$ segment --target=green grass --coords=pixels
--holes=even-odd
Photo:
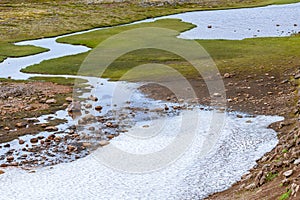
[[[78,31],[85,30],[97,27],[105,27],[128,23],[148,18],[191,11],[200,10],[225,9],[233,8],[252,7],[274,4],[282,4],[299,2],[300,0],[242,0],[226,0],[204,1],[197,1],[190,3],[168,4],[161,6],[148,6],[142,5],[136,0],[118,3],[110,3],[88,4],[80,0],[72,0],[68,1],[60,0],[53,1],[47,0],[30,0],[26,1],[16,0],[4,0],[0,2],[0,36],[1,40],[0,45],[0,62],[9,57],[19,57],[39,53],[46,50],[30,46],[20,47],[13,45],[14,42],[32,39],[55,36]],[[94,42],[90,42],[86,45],[92,46]]]
[[[31,45],[21,46],[15,45],[11,43],[4,42],[0,42],[0,62],[1,62],[8,57],[20,57],[28,55],[33,55],[47,51],[49,50],[44,48],[32,46]]]
[[[278,173],[274,173],[270,172],[266,175],[266,180],[267,182],[271,181],[278,176]]]
[[[280,196],[279,199],[280,200],[287,200],[289,198],[292,191],[289,189],[288,190],[288,191]]]
[[[271,72],[280,77],[283,72],[290,68],[300,64],[300,36],[296,35],[290,37],[268,38],[258,38],[239,40],[197,40],[198,43],[203,46],[210,55],[222,73],[228,72],[238,74],[262,74]],[[164,64],[172,67],[177,70],[183,75],[190,78],[196,78],[198,75],[193,67],[182,58],[169,52],[151,49],[146,49],[128,53],[120,57],[112,63],[102,75],[102,77],[117,80],[134,67],[140,65],[149,63]],[[150,27],[163,27],[175,30],[179,32],[185,31],[194,27],[192,24],[187,23],[174,19],[166,19],[150,23],[146,23],[135,25],[120,27],[96,31],[88,33],[59,39],[60,42],[85,45],[93,48],[109,37],[119,33],[133,28]],[[31,66],[21,71],[29,73],[58,74],[67,74],[76,75],[82,63],[89,53],[69,56],[42,62],[41,64]],[[166,76],[170,76],[169,71],[154,71],[148,70],[149,79],[152,79],[153,77],[162,78]],[[82,75],[96,76],[94,72],[99,66],[95,64],[95,67],[80,73]],[[127,76],[125,80],[134,81],[138,81],[139,74],[131,74],[131,78]],[[175,38],[176,35],[169,35],[168,37]],[[147,80],[147,76],[143,76],[143,80]],[[113,44],[116,49],[119,44]],[[147,74],[144,70],[142,74]]]
[[[35,81],[50,82],[55,83],[62,85],[73,86],[76,80],[77,85],[78,84],[87,83],[87,81],[83,79],[75,78],[77,79],[73,78],[56,77],[30,77],[32,78],[28,78],[30,79],[28,80]]]

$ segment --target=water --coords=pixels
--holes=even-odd
[[[226,189],[255,164],[255,160],[259,158],[266,152],[271,150],[278,142],[274,131],[267,128],[269,124],[283,119],[281,117],[271,116],[259,116],[253,117],[245,115],[241,118],[237,118],[235,113],[217,113],[211,110],[205,110],[199,111],[199,107],[193,107],[191,111],[184,111],[162,116],[154,114],[147,118],[142,112],[129,120],[133,126],[128,128],[128,132],[113,139],[110,145],[99,149],[88,156],[70,163],[65,163],[49,167],[38,168],[34,174],[17,168],[5,169],[6,173],[0,176],[0,196],[7,199],[59,199],[63,198],[74,199],[88,198],[93,199],[200,199],[211,193]],[[300,30],[300,3],[294,4],[256,8],[213,11],[191,12],[145,20],[134,23],[148,22],[163,18],[178,18],[197,25],[197,27],[180,35],[181,38],[194,39],[240,39],[258,37],[288,36]],[[35,45],[50,49],[50,51],[36,55],[19,58],[9,58],[0,64],[0,77],[6,77],[10,76],[14,79],[26,79],[39,74],[25,74],[18,71],[23,68],[30,65],[39,63],[44,60],[85,52],[90,49],[86,47],[55,43],[56,39],[60,37],[35,40],[18,43],[18,45]],[[120,83],[89,77],[80,77],[88,80],[91,85],[98,86],[90,92],[103,100],[105,113],[115,110],[120,114],[124,109],[126,102],[122,99],[114,108],[111,91],[119,83],[124,89],[124,94],[136,91],[139,84]],[[115,159],[113,153],[117,148],[127,155],[143,155],[152,154],[158,156],[159,160],[154,160],[144,165],[129,163],[127,157]],[[148,99],[138,92],[130,97],[132,107],[163,108],[165,102],[155,101]],[[67,123],[58,126],[60,131],[65,131],[67,127],[77,122],[67,116],[67,111],[58,111],[53,117],[67,119]],[[213,135],[210,128],[219,125],[212,121],[213,116],[221,116],[222,120],[220,134]],[[182,132],[183,116],[197,118],[196,128],[187,124]],[[173,159],[169,160],[169,156],[165,157],[158,153],[174,143],[182,151],[176,152],[177,148],[169,148]],[[145,173],[130,173],[137,170],[142,168],[152,171]],[[48,116],[41,116],[40,120],[44,123]],[[14,148],[18,146],[17,141],[10,142]],[[99,89],[99,82],[104,82],[103,87]],[[23,136],[24,140],[28,140],[31,136]],[[91,93],[85,93],[86,98]],[[66,77],[77,77],[75,76],[62,76]],[[214,142],[210,144],[212,138]],[[184,142],[188,142],[186,147]],[[84,32],[74,33],[79,34]]]

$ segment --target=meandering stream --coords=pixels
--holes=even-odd
[[[219,113],[215,110],[205,109],[200,111],[197,107],[187,111],[183,111],[174,115],[149,118],[142,117],[125,133],[111,140],[111,144],[94,152],[86,157],[72,162],[37,169],[35,173],[31,173],[15,168],[10,169],[0,176],[0,196],[6,199],[80,199],[84,198],[93,199],[199,199],[217,191],[224,190],[236,181],[248,170],[255,165],[255,161],[277,144],[276,132],[267,128],[270,124],[283,118],[275,116],[250,116],[242,113],[243,118],[237,118],[235,113]],[[300,3],[297,4],[217,11],[206,11],[185,13],[157,18],[178,18],[197,25],[194,29],[181,34],[181,38],[196,39],[239,39],[257,37],[287,36],[300,30]],[[178,136],[183,117],[188,117],[196,115],[198,118],[199,126],[196,130],[192,127],[186,126],[185,133],[195,132],[194,137],[189,147],[174,161],[152,172],[142,173],[128,173],[103,163],[99,159],[103,153],[117,148],[129,154],[148,154],[162,149],[174,141]],[[51,49],[46,53],[19,58],[9,58],[0,64],[0,77],[10,77],[14,79],[25,79],[38,75],[21,73],[20,69],[45,60],[88,51],[87,47],[56,43],[56,39],[63,36],[53,38],[41,39],[18,43],[18,45],[33,45]],[[112,82],[102,79],[87,77],[80,77],[88,80],[90,84],[96,86],[100,82],[104,83],[102,88],[96,87],[91,89],[91,93],[103,100],[105,104],[109,104],[113,95],[110,91],[117,85],[124,88],[125,93],[135,91],[139,85],[140,83]],[[215,126],[210,119],[214,114],[222,117],[224,124],[216,143],[207,154],[202,154],[207,144],[203,144],[204,138],[208,137],[209,128]],[[162,107],[168,103],[149,99],[137,92],[131,97],[132,105],[151,108]],[[160,134],[152,136],[146,140],[141,140],[133,136],[146,127],[151,131],[159,129]],[[67,117],[67,112],[63,110],[56,113],[56,117],[67,118],[69,126],[77,122]],[[120,164],[126,162],[126,158],[120,159]],[[157,19],[150,19],[135,23],[152,21]],[[60,131],[64,130],[65,125],[60,125]],[[108,105],[105,112],[109,112],[110,105]],[[119,104],[120,111],[124,104]],[[77,77],[75,76],[62,76],[66,77]],[[89,92],[83,95],[88,96]]]

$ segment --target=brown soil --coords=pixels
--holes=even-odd
[[[27,118],[35,118],[43,114],[48,114],[52,113],[57,110],[62,108],[63,103],[65,103],[65,96],[69,95],[72,91],[71,87],[59,85],[53,83],[47,82],[24,82],[20,83],[12,82],[0,82],[0,143],[7,142],[17,138],[22,135],[30,134],[34,134],[44,129],[40,126],[34,125],[35,120],[30,120]],[[51,100],[52,98],[53,102],[47,102],[47,100]]]
[[[297,198],[294,193],[300,182],[300,164],[294,164],[295,160],[300,158],[300,142],[299,137],[300,135],[298,118],[300,107],[299,107],[297,91],[295,91],[297,87],[297,80],[294,79],[295,74],[300,73],[296,66],[291,70],[279,75],[270,73],[266,74],[253,76],[248,74],[241,74],[237,75],[231,74],[226,74],[223,80],[226,89],[227,109],[230,110],[245,112],[252,114],[277,115],[284,116],[286,120],[269,125],[278,133],[279,144],[270,152],[265,154],[265,156],[258,161],[256,166],[250,170],[249,174],[243,176],[241,180],[225,191],[211,195],[207,199],[225,200],[240,199],[254,200],[255,199],[277,199],[291,188],[291,199],[300,199],[300,191],[297,192]],[[193,79],[189,81],[192,88],[183,88],[176,95],[170,90],[162,85],[170,85],[174,84],[181,85],[177,80],[167,80],[161,84],[145,84],[139,89],[150,97],[156,99],[160,99],[172,101],[177,101],[187,96],[185,93],[190,90],[194,90],[197,95],[199,103],[209,105],[212,103],[207,91],[205,83],[200,77],[198,80]],[[287,178],[282,173],[291,169],[293,170],[293,175]]]

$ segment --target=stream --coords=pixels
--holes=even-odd
[[[98,119],[104,116],[110,119],[113,124],[119,124],[120,132],[111,134],[118,136],[110,140],[110,144],[102,148],[98,148],[88,155],[84,151],[81,159],[72,158],[70,162],[62,163],[55,165],[55,161],[44,167],[34,168],[33,173],[17,168],[10,168],[5,170],[5,174],[0,175],[0,197],[6,199],[167,199],[201,199],[214,192],[225,190],[256,164],[256,160],[275,147],[277,143],[276,132],[267,128],[271,123],[284,119],[277,116],[252,116],[245,113],[225,112],[199,105],[189,105],[185,103],[173,103],[149,99],[138,91],[141,83],[114,82],[102,78],[55,75],[25,74],[19,71],[23,68],[38,63],[44,60],[81,53],[91,50],[87,47],[56,43],[57,38],[101,29],[101,28],[50,38],[20,42],[16,45],[33,45],[48,48],[49,51],[35,55],[18,58],[9,58],[0,64],[0,77],[5,78],[9,76],[13,79],[26,79],[36,76],[78,78],[87,79],[89,92],[83,92],[82,97],[86,99],[82,105],[92,104],[93,107],[100,104],[88,99],[91,94],[99,99],[103,108],[101,114],[90,108],[85,108],[83,118],[91,114]],[[197,25],[197,27],[178,36],[187,39],[239,39],[258,37],[278,37],[287,36],[300,31],[300,3],[294,4],[270,6],[255,8],[191,12],[143,20],[135,23],[148,22],[164,18],[178,18]],[[40,123],[46,122],[49,117],[68,120],[57,127],[59,131],[38,133],[47,138],[50,134],[65,135],[72,130],[68,127],[80,124],[79,119],[72,119],[66,110],[61,110],[53,114],[39,117]],[[106,135],[94,136],[90,128],[103,129],[103,124],[92,120],[82,126],[81,134],[86,134],[89,142],[94,142],[105,139]],[[18,145],[18,140],[9,142],[10,146],[18,152],[22,152],[22,146]],[[211,135],[213,128],[221,126],[221,131],[219,135]],[[166,106],[170,108],[174,106],[185,109],[175,109],[168,111],[162,111]],[[116,87],[120,93],[116,102],[113,98]],[[164,155],[158,154],[168,147],[172,147]],[[21,137],[26,141],[30,140],[31,135]],[[54,154],[59,158],[64,159],[64,154]],[[149,161],[147,155],[154,155],[153,160]],[[6,152],[2,147],[0,151],[0,156]],[[142,155],[137,161],[133,155]],[[211,138],[216,143],[208,143]],[[215,121],[211,118],[216,118],[221,121]],[[194,120],[196,124],[189,124]],[[117,150],[123,152],[118,155]],[[171,146],[174,142],[176,148]],[[188,145],[182,145],[187,141]]]

